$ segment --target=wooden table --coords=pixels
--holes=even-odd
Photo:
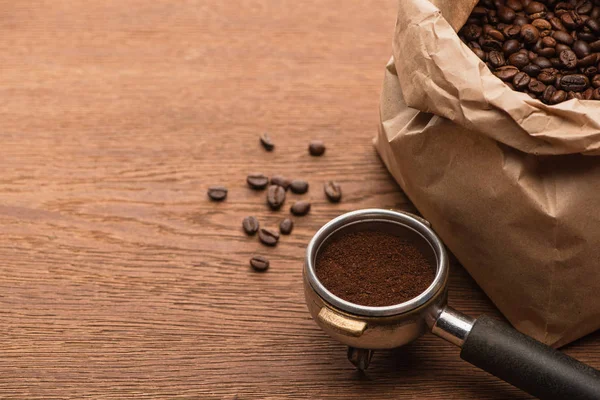
[[[377,353],[367,374],[356,373],[346,359],[345,348],[321,333],[305,309],[301,280],[302,253],[309,239],[322,224],[343,212],[367,207],[412,208],[386,171],[371,144],[378,122],[378,99],[384,66],[388,58],[395,17],[395,1],[249,0],[236,1],[40,0],[23,2],[0,0],[1,103],[0,108],[0,260],[0,398],[88,398],[109,399],[144,398],[261,399],[297,398],[430,399],[528,399],[508,385],[460,361],[458,349],[430,335],[401,350]],[[309,217],[297,218],[295,231],[270,250],[242,233],[241,219],[255,214],[264,226],[275,226],[288,211],[270,212],[265,205],[264,193],[248,190],[244,176],[255,171],[309,180],[313,209]],[[472,315],[497,311],[461,268],[453,267],[450,304]],[[594,334],[566,348],[567,353],[600,368],[600,334]],[[336,206],[325,201],[321,183],[334,178],[342,184],[345,200]],[[252,273],[247,262],[254,253],[267,255],[273,264],[267,274]],[[224,203],[208,202],[205,189],[212,184],[227,185],[230,194]],[[306,144],[313,138],[325,139],[328,149],[322,158],[309,157]],[[262,131],[270,131],[278,147],[268,154],[257,143]]]

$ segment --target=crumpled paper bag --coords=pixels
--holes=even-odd
[[[380,108],[381,121],[376,147],[387,167],[420,212],[427,218],[449,248],[506,317],[517,329],[545,343],[558,347],[600,328],[600,157],[600,101],[572,100],[550,107],[504,85],[457,36],[456,32],[464,24],[476,2],[472,0],[437,1],[401,0],[399,4],[392,59],[386,69]]]

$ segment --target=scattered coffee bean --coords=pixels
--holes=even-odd
[[[210,199],[214,201],[221,201],[225,199],[227,195],[228,191],[226,187],[220,186],[211,186],[210,188],[209,186],[207,193]]]
[[[247,176],[247,183],[252,189],[259,190],[265,189],[269,182],[269,178],[266,176],[262,174],[251,174]]]
[[[291,181],[279,175],[272,176],[270,181],[271,185],[276,185],[281,186],[286,192],[290,186],[291,182]]]
[[[271,141],[270,136],[266,133],[265,133],[260,137],[260,141],[263,147],[268,151],[272,151],[273,150],[275,146],[273,142]]]
[[[259,222],[257,218],[253,216],[248,216],[243,219],[243,221],[242,225],[245,232],[249,235],[253,235],[258,231],[259,227]]]
[[[292,205],[291,210],[292,214],[299,216],[303,216],[307,214],[310,210],[311,206],[311,203],[301,200],[302,201],[298,201]]]
[[[287,218],[280,222],[279,229],[280,227],[280,232],[287,235],[291,233],[293,229],[293,222],[291,219]]]
[[[333,181],[330,181],[324,184],[324,191],[326,195],[331,202],[337,202],[341,201],[342,193],[340,185]]]
[[[324,144],[323,141],[318,140],[314,140],[309,143],[309,151],[310,155],[315,156],[320,156],[324,154],[325,150],[326,149]]]
[[[268,246],[274,246],[276,245],[278,241],[280,236],[279,232],[272,230],[264,228],[261,228],[258,232],[259,240],[264,244]]]
[[[250,264],[253,269],[258,272],[262,272],[266,271],[269,267],[270,263],[268,259],[266,257],[260,256],[253,256],[250,260]]]
[[[303,194],[307,192],[309,187],[309,186],[308,182],[301,180],[293,180],[290,185],[290,188],[293,193],[299,194]]]
[[[285,201],[286,195],[286,191],[282,186],[276,185],[270,185],[267,191],[267,202],[271,209],[278,210],[282,206]]]

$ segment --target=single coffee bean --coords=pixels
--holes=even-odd
[[[543,19],[536,19],[532,21],[531,24],[539,30],[541,31],[548,30],[552,30],[552,26],[547,20]]]
[[[600,74],[596,75],[592,78],[592,86],[595,88],[600,88]]]
[[[580,67],[588,67],[593,65],[596,64],[597,60],[597,55],[598,54],[594,53],[593,54],[589,54],[589,55],[582,58],[577,61],[577,66]]]
[[[554,48],[557,44],[556,39],[550,36],[547,36],[542,39],[542,45],[545,47],[550,47]]]
[[[585,24],[589,29],[595,33],[600,33],[600,21],[597,19],[589,18],[586,22]]]
[[[505,64],[505,59],[503,53],[502,53],[498,51],[493,51],[488,54],[488,60],[491,65],[495,68],[502,66]]]
[[[323,155],[326,149],[324,144],[323,141],[318,140],[314,140],[309,143],[309,151],[310,155],[315,156],[319,156]]]
[[[307,192],[309,187],[309,186],[308,182],[301,180],[293,180],[290,185],[290,188],[293,193],[299,194],[303,194]]]
[[[593,52],[600,52],[600,40],[597,40],[590,43],[590,47]]]
[[[286,191],[287,191],[291,184],[291,180],[287,179],[280,175],[274,175],[270,180],[271,185],[276,185],[280,186]]]
[[[285,201],[286,195],[286,191],[282,186],[276,185],[270,185],[267,191],[267,202],[271,209],[278,210],[282,206]]]
[[[224,200],[227,196],[228,191],[226,187],[222,186],[211,186],[210,188],[209,186],[207,193],[210,199],[214,201],[220,201]]]
[[[572,91],[567,93],[567,100],[576,99],[583,99],[583,97],[582,93]]]
[[[580,19],[577,14],[572,12],[567,12],[562,14],[560,17],[562,24],[567,28],[572,29],[576,29],[579,25]]]
[[[539,38],[539,33],[538,29],[534,26],[530,24],[526,24],[521,27],[521,36],[525,42],[526,43],[531,44],[536,42]]]
[[[591,53],[591,49],[588,43],[584,41],[580,40],[578,40],[573,43],[572,47],[574,51],[578,58],[583,58],[587,56]]]
[[[594,34],[590,32],[584,31],[586,32],[579,32],[578,35],[578,39],[585,41],[589,43],[595,41],[597,38],[598,37]]]
[[[559,90],[554,93],[550,100],[550,104],[557,104],[562,102],[566,100],[567,94],[564,90]]]
[[[561,69],[564,68],[564,67],[561,61],[558,57],[554,57],[549,59],[552,64],[553,68]]]
[[[478,40],[482,33],[482,27],[478,25],[472,24],[470,24],[465,26],[462,30],[462,32],[467,40],[472,41]]]
[[[600,100],[600,88],[595,88],[597,89],[594,89],[592,98],[595,100]]]
[[[293,222],[291,219],[287,218],[280,222],[279,229],[280,227],[280,232],[287,235],[291,233],[293,229]]]
[[[504,35],[499,30],[495,29],[492,29],[488,31],[487,36],[492,39],[501,42],[503,42],[505,39]]]
[[[546,89],[546,85],[540,81],[532,78],[530,81],[528,86],[528,90],[532,93],[536,95],[541,95],[544,91]]]
[[[485,62],[487,58],[487,53],[481,49],[479,48],[473,48],[472,50],[481,60]]]
[[[253,235],[258,231],[259,227],[259,222],[257,218],[253,216],[248,216],[243,219],[242,226],[247,235]]]
[[[523,67],[522,71],[531,77],[537,77],[539,74],[541,70],[541,69],[538,65],[534,64],[530,64],[524,67]]]
[[[568,45],[571,45],[574,41],[572,36],[566,32],[561,30],[560,30],[553,32],[552,36],[557,42]]]
[[[544,57],[537,57],[536,59],[532,61],[533,63],[543,69],[546,68],[552,68],[552,64],[548,58]]]
[[[260,256],[253,256],[250,260],[250,264],[253,269],[258,272],[262,272],[266,271],[269,267],[270,263],[268,259],[266,257]]]
[[[561,18],[556,17],[552,17],[548,19],[548,21],[551,25],[553,30],[558,31],[565,31],[565,28],[560,19]]]
[[[303,216],[307,214],[310,210],[312,204],[307,201],[301,200],[302,201],[298,201],[291,206],[290,210],[292,214],[299,216]]]
[[[556,92],[557,90],[554,86],[548,85],[544,91],[542,95],[542,101],[543,101],[548,104],[549,104],[552,97]]]
[[[513,20],[513,24],[517,26],[522,26],[528,23],[529,23],[529,19],[526,17],[522,15],[517,15],[515,19]]]
[[[477,6],[472,10],[471,15],[477,17],[481,17],[486,16],[488,11],[487,9],[483,7]]]
[[[537,52],[538,56],[546,58],[551,58],[555,56],[556,54],[556,49],[551,47],[546,47],[548,48],[543,48],[538,50]]]
[[[571,69],[576,67],[577,65],[577,57],[576,55],[573,51],[569,50],[564,50],[559,54],[559,58],[562,65],[566,68]]]
[[[590,18],[597,19],[599,19],[600,17],[600,7],[598,6],[594,6],[592,10],[589,15],[590,15]]]
[[[579,3],[576,8],[576,10],[578,14],[588,14],[592,11],[593,7],[593,3],[591,1],[586,0],[579,2]]]
[[[598,73],[598,68],[595,66],[590,66],[582,69],[582,73],[589,77],[592,77]]]
[[[341,188],[339,184],[333,181],[329,181],[325,183],[324,187],[324,191],[328,199],[332,202],[338,202],[340,201],[342,196],[342,192]],[[514,73],[516,74],[518,71]]]
[[[562,90],[568,91],[581,92],[588,88],[590,83],[587,76],[580,74],[569,75],[563,76],[560,82],[560,86]]]
[[[593,97],[593,93],[595,89],[591,87],[590,87],[584,91],[582,95],[584,100],[591,100]]]
[[[513,84],[516,89],[521,91],[526,89],[528,86],[530,82],[530,78],[527,74],[523,72],[518,72],[513,79]]]
[[[506,82],[507,81],[511,81],[514,77],[519,71],[519,69],[513,66],[504,66],[499,68],[493,73],[497,76],[497,77]]]
[[[495,51],[493,50],[500,51],[502,48],[502,43],[503,42],[488,38],[480,38],[480,44],[482,49],[486,51]]]
[[[516,25],[509,25],[503,29],[503,33],[506,38],[509,39],[516,39],[520,37],[521,31],[521,27]]]
[[[538,56],[535,52],[531,51],[530,50],[527,54],[530,61],[534,60]]]
[[[521,46],[520,42],[514,39],[513,39],[505,41],[502,48],[502,49],[505,55],[508,56],[518,51],[520,51],[519,50]]]
[[[506,0],[505,4],[516,12],[522,11],[523,10],[523,6],[520,0]]]
[[[546,8],[544,4],[539,2],[533,1],[532,0],[525,8],[525,12],[528,14],[534,14],[542,12],[546,10]]]
[[[512,54],[509,58],[509,63],[520,69],[522,68],[530,62],[529,57],[525,54],[524,54],[520,52]]]
[[[263,228],[261,228],[258,232],[259,240],[264,244],[268,246],[274,246],[276,245],[278,241],[280,236],[279,232],[278,232],[274,230]]]
[[[498,18],[502,21],[506,23],[510,23],[515,19],[516,15],[515,11],[512,9],[508,7],[500,7],[497,12]]]
[[[260,141],[265,150],[270,151],[272,151],[273,150],[275,146],[273,142],[271,141],[270,136],[266,133],[265,133],[260,137]]]
[[[247,176],[247,183],[252,189],[259,190],[266,188],[269,182],[269,178],[266,176],[262,174],[258,173],[254,173]]]

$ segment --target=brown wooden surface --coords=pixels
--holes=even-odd
[[[405,348],[376,354],[367,375],[357,374],[346,360],[345,348],[326,337],[311,320],[303,302],[301,271],[304,248],[312,234],[327,220],[343,212],[366,207],[411,208],[381,164],[371,144],[378,121],[378,98],[383,69],[388,57],[395,18],[395,1],[250,0],[228,1],[55,0],[29,1],[0,0],[0,227],[0,398],[98,398],[102,399],[153,398],[265,399],[286,398],[443,399],[526,399],[518,391],[459,360],[458,349],[430,335]],[[264,226],[274,226],[287,212],[268,212],[263,193],[252,192],[245,186],[245,174],[255,171],[309,179],[314,209],[309,216],[296,219],[296,230],[274,249],[267,249],[241,232],[242,217],[257,214]],[[460,267],[453,267],[450,304],[470,314],[496,313],[489,301]],[[600,335],[595,334],[567,347],[567,353],[600,368]],[[343,184],[344,202],[334,206],[324,200],[321,184],[335,178]],[[270,256],[273,265],[265,275],[251,272],[247,260],[254,253]],[[231,189],[226,203],[209,203],[205,192],[209,184],[224,184]],[[329,148],[323,158],[310,158],[305,149],[310,138],[324,138]],[[276,152],[266,154],[258,145],[258,134],[269,130],[277,144]]]

